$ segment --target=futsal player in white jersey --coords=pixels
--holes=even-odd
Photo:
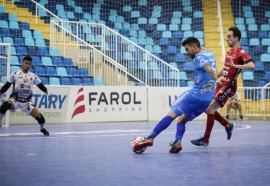
[[[44,134],[44,136],[49,136],[49,132],[44,128],[45,120],[45,119],[39,110],[32,104],[31,100],[33,93],[33,85],[37,85],[39,89],[48,95],[48,98],[50,98],[50,95],[47,89],[43,84],[38,76],[31,72],[29,70],[32,64],[32,58],[29,56],[27,56],[23,58],[22,67],[21,69],[16,71],[17,72],[12,73],[10,79],[1,87],[0,91],[0,95],[4,93],[9,89],[11,85],[13,85],[13,89],[9,99],[2,104],[0,108],[0,124],[7,110],[12,109],[12,110],[21,109],[25,114],[30,115],[37,120],[40,126],[40,132]]]

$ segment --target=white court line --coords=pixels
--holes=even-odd
[[[130,130],[110,130],[90,131],[79,131],[59,132],[51,132],[49,137],[47,138],[53,138],[72,137],[94,137],[103,136],[101,137],[108,136],[118,136],[135,135],[150,134],[148,133],[152,131],[150,130],[143,130],[137,129],[134,129]],[[28,138],[18,138],[18,139],[22,139],[37,138],[35,137],[30,137],[33,136],[39,136],[43,138],[45,137],[40,133],[31,133],[22,132],[18,133],[8,133],[0,134],[0,141],[2,139],[15,139],[17,138],[1,138],[2,137],[21,137],[25,136],[26,137],[28,136]],[[248,129],[252,127],[248,125],[237,125],[237,127],[233,130],[239,130]],[[205,131],[203,131],[188,131],[185,133],[201,133]],[[89,136],[80,136],[78,135],[74,136],[74,134],[93,134]],[[174,132],[168,132],[164,131],[163,134],[167,134],[176,133]],[[219,132],[224,132],[224,129],[220,130],[214,130],[212,131]]]

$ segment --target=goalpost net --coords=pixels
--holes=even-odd
[[[10,74],[10,48],[11,48],[10,44],[0,43],[0,87],[2,87],[6,82],[8,78],[9,80]],[[0,125],[2,124],[8,127],[9,125],[9,111],[7,111],[4,118],[3,119],[0,124]],[[0,104],[1,106],[3,102],[6,101],[9,95],[8,90],[7,92],[1,95],[0,98]]]

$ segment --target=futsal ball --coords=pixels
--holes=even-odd
[[[144,152],[146,150],[147,146],[140,146],[140,142],[145,138],[143,137],[137,137],[133,139],[131,143],[131,145],[132,151],[138,154],[140,154]]]

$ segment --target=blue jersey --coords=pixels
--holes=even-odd
[[[210,65],[213,69],[215,72],[216,70],[216,60],[214,54],[209,50],[203,50],[196,54],[196,55],[194,59],[194,84],[190,91],[190,94],[199,100],[210,101],[214,98],[215,90],[215,82],[212,77],[211,77],[207,71],[205,71],[203,67],[206,65]]]

